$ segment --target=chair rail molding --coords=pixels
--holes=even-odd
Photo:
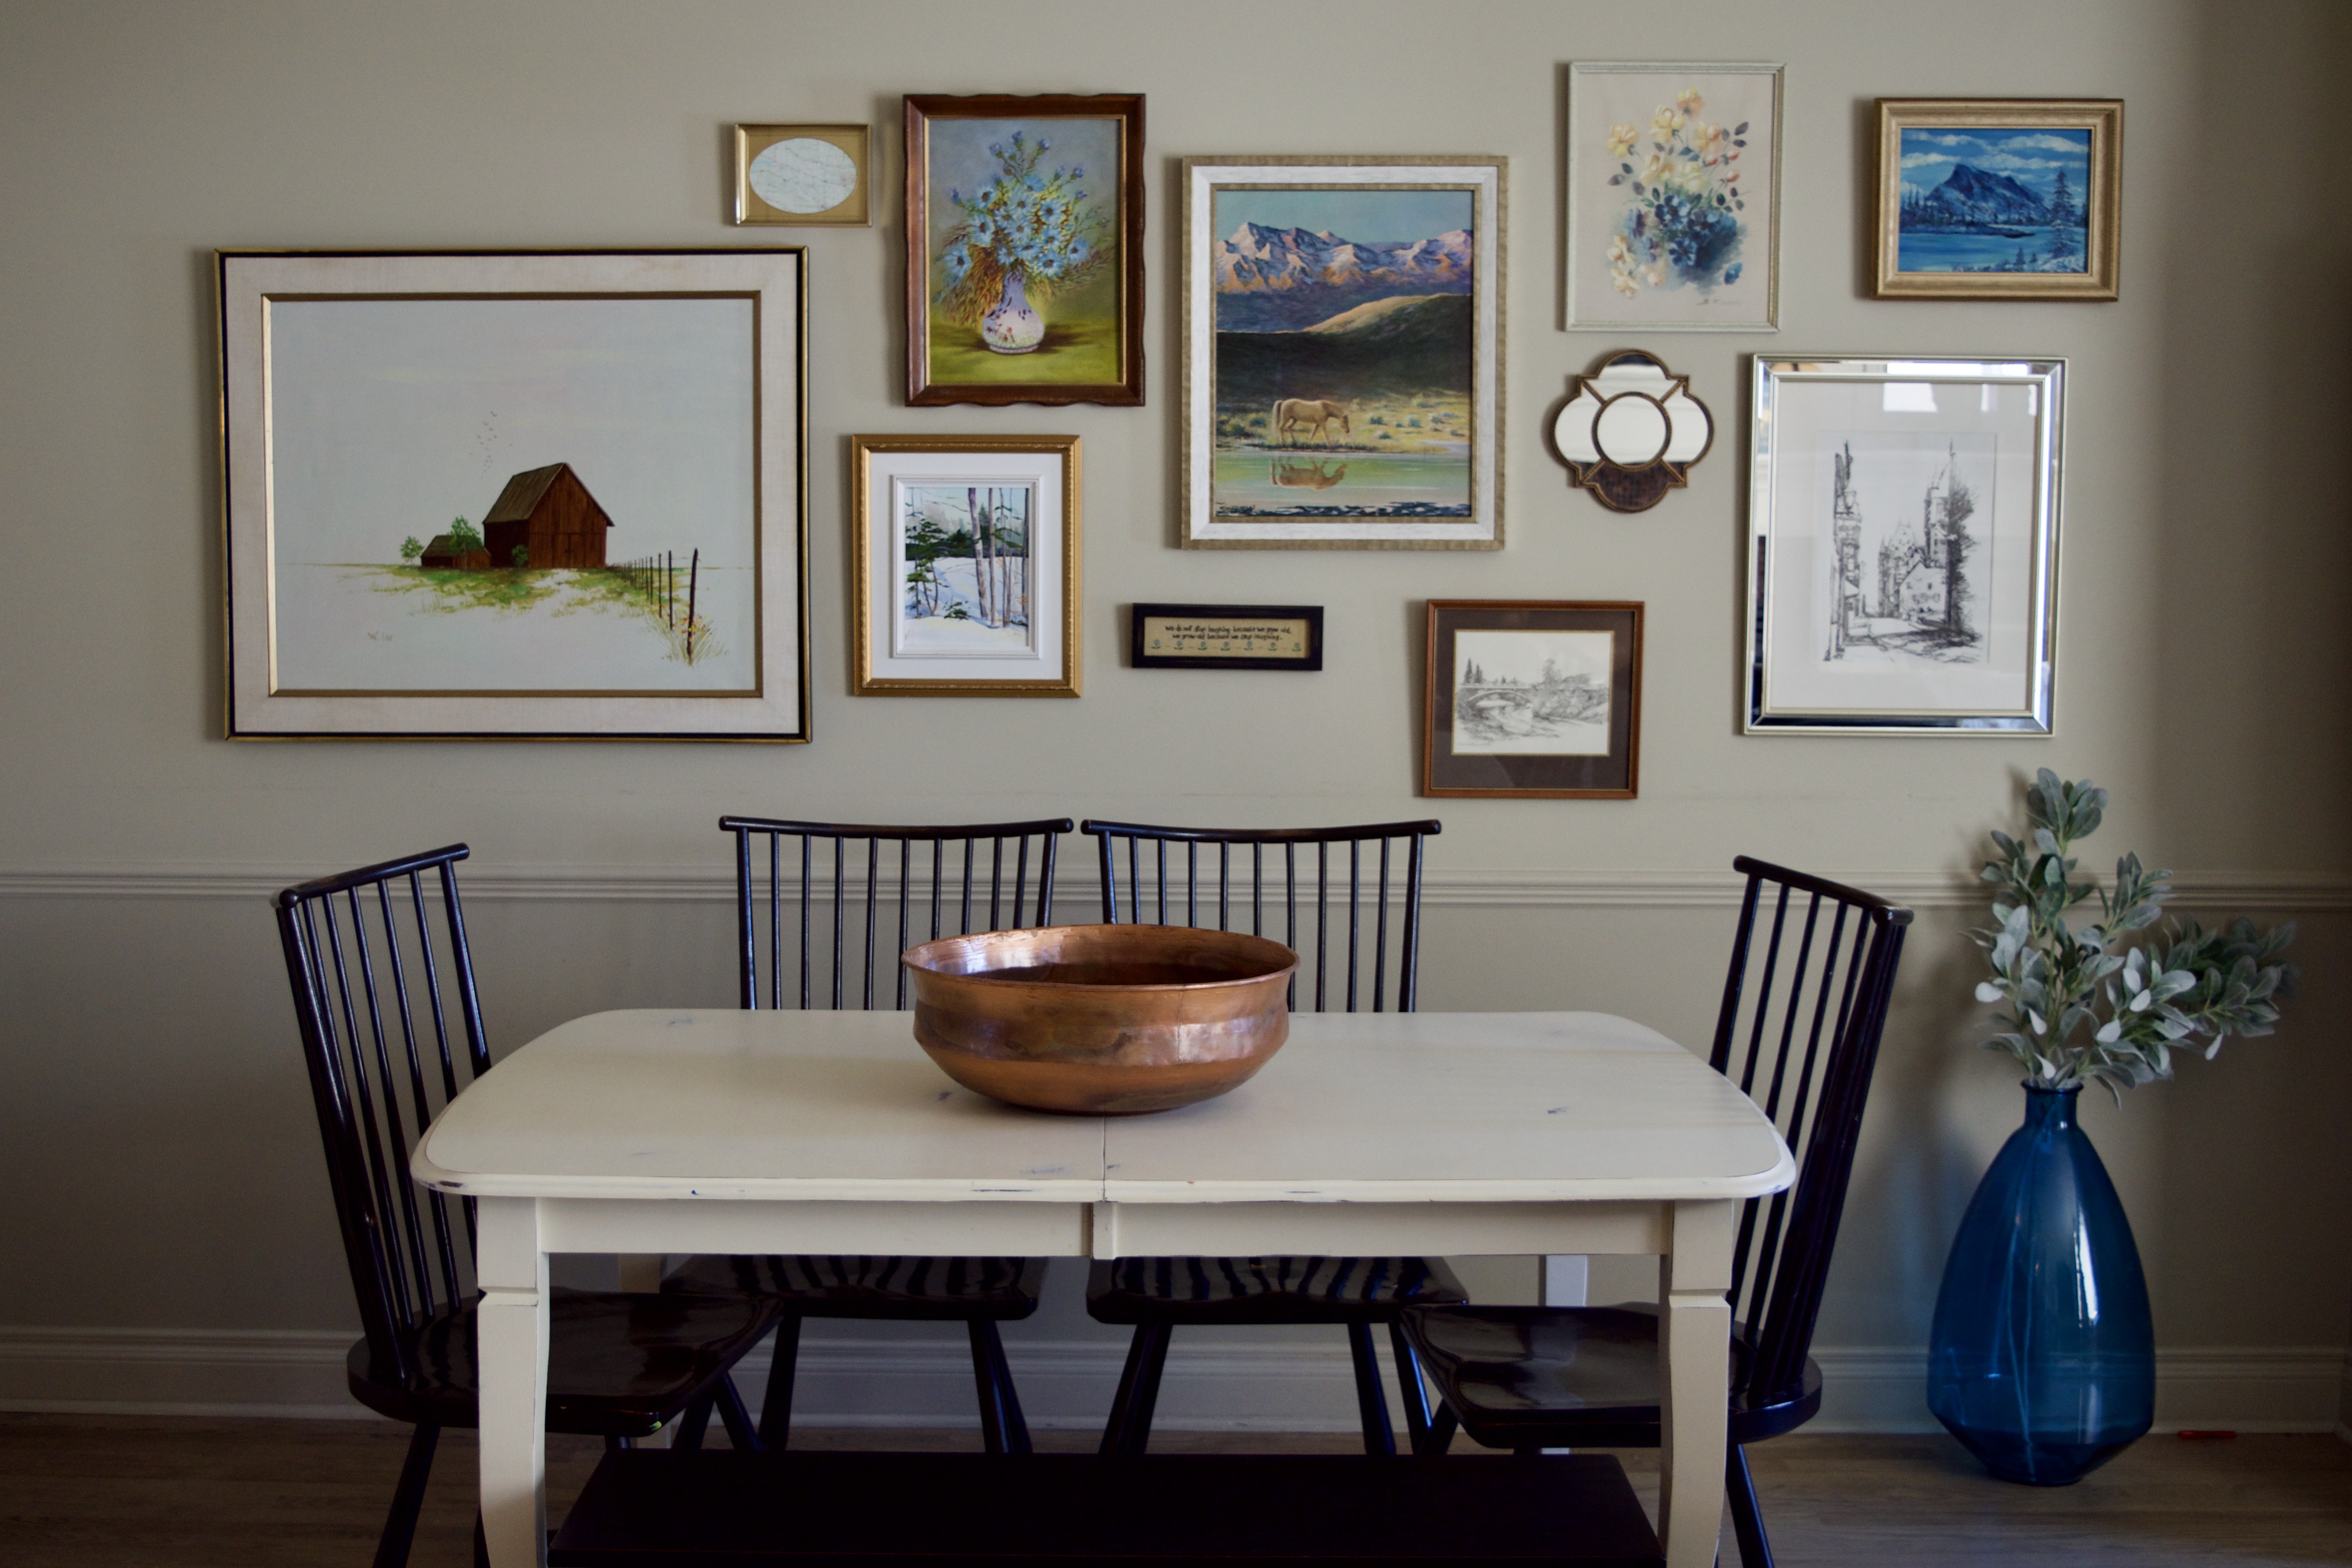
[[[1427,907],[1727,908],[1738,905],[1745,880],[1727,870],[1432,868],[1424,875],[1423,903]],[[0,898],[258,900],[319,873],[315,865],[257,868],[206,861],[161,865],[83,864],[0,868]],[[468,864],[467,901],[644,902],[730,902],[735,896],[731,867],[717,860],[691,866]],[[2352,873],[2219,869],[2175,874],[2175,907],[2289,913],[2352,911]],[[1990,895],[1973,871],[1927,868],[1824,872],[1917,909],[1980,908]],[[1055,879],[1056,902],[1098,902],[1098,879],[1093,868],[1072,864]],[[829,895],[829,875],[811,881],[812,897]],[[892,891],[897,879],[885,875],[881,887]],[[920,896],[929,883],[919,878],[912,885]]]

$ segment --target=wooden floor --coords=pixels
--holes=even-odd
[[[1823,1564],[1938,1568],[1957,1564],[2137,1568],[2352,1563],[2352,1447],[2327,1436],[2253,1436],[2195,1443],[2155,1435],[2073,1489],[2034,1489],[1991,1479],[1947,1438],[1921,1436],[1813,1436],[1801,1434],[1759,1447],[1752,1457],[1777,1556],[1785,1568]],[[338,1568],[368,1563],[408,1431],[388,1423],[0,1415],[0,1563],[57,1568]],[[472,1434],[448,1433],[442,1447],[414,1561],[418,1568],[467,1568],[472,1515]],[[1153,1451],[1349,1452],[1348,1437],[1155,1434]],[[976,1448],[977,1435],[834,1430],[796,1433],[799,1447]],[[593,1439],[550,1439],[551,1514],[559,1518],[602,1450]],[[1654,1453],[1622,1454],[1647,1505],[1655,1506]],[[1042,1433],[1040,1447],[1087,1450],[1089,1434]]]

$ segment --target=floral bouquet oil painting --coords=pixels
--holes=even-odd
[[[961,402],[1140,403],[1140,98],[908,98],[908,183],[909,402],[923,404]]]
[[[2116,296],[2122,104],[2110,100],[1881,100],[1877,293],[1883,297],[2006,298],[2111,300]]]
[[[224,258],[230,447],[234,731],[274,733],[270,712],[355,732],[758,733],[783,715],[797,728],[798,255],[747,252],[708,268],[685,256]]]
[[[1499,165],[1409,167],[1349,162],[1336,168],[1300,159],[1288,168],[1233,163],[1212,174],[1189,163],[1187,323],[1192,476],[1186,508],[1193,544],[1225,539],[1309,542],[1460,543],[1483,548],[1497,538],[1496,416],[1498,389]]]
[[[1726,330],[1770,330],[1775,326],[1780,68],[1774,66],[1580,64],[1571,68],[1570,120],[1570,227],[1566,318],[1570,328]]]

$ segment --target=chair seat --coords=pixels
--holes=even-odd
[[[1370,1323],[1393,1321],[1406,1307],[1465,1302],[1468,1295],[1442,1259],[1419,1258],[1261,1257],[1257,1258],[1134,1258],[1096,1262],[1090,1273],[1087,1306],[1096,1321],[1116,1324],[1222,1325]]]
[[[633,1437],[649,1435],[677,1415],[703,1386],[720,1375],[767,1332],[779,1316],[773,1304],[755,1299],[559,1290],[551,1291],[547,1429],[570,1434]],[[468,1428],[478,1426],[477,1302],[471,1300],[432,1316],[402,1331],[402,1346],[416,1371],[404,1381],[372,1365],[364,1339],[354,1345],[347,1359],[349,1386],[355,1397],[373,1411],[405,1422]]]
[[[785,1314],[805,1317],[908,1321],[1012,1321],[1026,1318],[1036,1310],[1045,1264],[1043,1258],[856,1256],[695,1256],[664,1279],[665,1292],[730,1297],[752,1296],[776,1303]]]
[[[1464,1307],[1407,1311],[1401,1325],[1446,1402],[1472,1439],[1488,1447],[1656,1447],[1659,1443],[1658,1315],[1654,1308]],[[1753,1349],[1745,1325],[1734,1325],[1728,1440],[1741,1445],[1777,1436],[1809,1420],[1821,1407],[1822,1375],[1808,1357],[1800,1387],[1754,1402],[1738,1387]]]

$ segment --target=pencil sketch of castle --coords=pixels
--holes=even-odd
[[[1860,474],[1852,437],[1832,455],[1832,518],[1827,626],[1821,640],[1823,661],[1976,663],[1985,659],[1986,606],[1980,586],[1989,568],[1990,443],[1988,437],[1945,437],[1940,453],[1911,438],[1864,444]]]

